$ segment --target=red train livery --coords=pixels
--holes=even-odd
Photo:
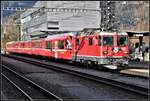
[[[84,64],[85,65],[92,65],[90,64],[102,65],[105,67],[113,69],[117,69],[118,64],[119,65],[127,65],[128,63],[128,37],[127,33],[123,32],[107,32],[95,30],[94,31],[86,32],[72,32],[54,35],[49,35],[45,38],[43,39],[27,41],[9,42],[6,45],[6,49],[8,53],[18,53],[23,54],[36,55],[43,56],[51,58],[60,59],[66,60],[74,62],[79,62]]]

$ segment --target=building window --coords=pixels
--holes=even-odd
[[[35,48],[42,48],[42,46],[41,42],[32,42],[32,47]]]
[[[57,30],[59,29],[59,22],[57,21],[49,21],[47,24],[47,28],[50,29],[54,30],[52,29]]]
[[[25,17],[21,19],[21,23],[23,23],[27,22],[31,20],[31,16],[26,16],[28,17]]]
[[[50,21],[49,20],[48,25],[59,25],[59,22],[57,21]]]
[[[48,29],[59,29],[59,27],[48,27]]]

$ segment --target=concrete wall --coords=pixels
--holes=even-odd
[[[99,12],[92,12],[88,10],[86,12],[84,11],[79,12],[71,11],[72,12],[68,11],[50,12],[45,12],[41,15],[36,17],[31,17],[31,20],[24,23],[23,22],[22,29],[22,30],[27,29],[26,31],[28,31],[27,33],[31,33],[31,32],[43,30],[48,31],[77,31],[81,30],[85,28],[96,28],[100,26],[100,21],[101,17]],[[100,9],[100,5],[99,1],[37,1],[35,5],[32,7],[37,7],[54,8],[64,8],[81,9],[95,9],[99,10]],[[33,14],[39,9],[35,9],[33,10],[29,10],[22,14],[21,17],[22,19],[28,16],[33,16]],[[58,27],[58,29],[53,29],[53,27]],[[22,31],[22,33],[26,33],[25,32]]]
[[[94,13],[90,12],[48,12],[47,20],[50,21],[58,21],[59,23],[59,30],[61,31],[65,30],[70,31],[76,31],[81,30],[85,28],[92,28],[99,27],[100,23],[100,13],[98,12],[92,12]],[[48,1],[46,7],[49,8],[57,7],[60,8],[69,8],[86,9],[99,9],[99,3],[100,5],[99,1],[58,1],[60,2],[52,1]]]

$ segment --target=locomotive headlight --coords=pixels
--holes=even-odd
[[[64,52],[59,52],[62,54],[64,54]]]
[[[107,51],[103,51],[103,54],[108,54],[108,52]]]
[[[128,52],[126,51],[123,52],[126,54],[128,54]]]

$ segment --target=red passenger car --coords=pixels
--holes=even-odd
[[[72,41],[73,33],[68,33],[64,34],[54,35],[49,35],[45,40],[45,48],[49,51],[50,55],[50,57],[57,59],[61,59],[70,60],[72,59]]]

